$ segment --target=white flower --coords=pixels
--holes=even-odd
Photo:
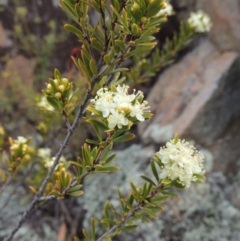
[[[14,140],[15,143],[24,144],[28,141],[27,140],[25,137],[19,136],[18,136],[16,140]]]
[[[125,118],[123,114],[116,111],[113,111],[111,115],[110,115],[108,119],[109,127],[110,128],[115,128],[115,126],[118,126],[118,128],[122,128],[122,126],[124,126],[128,125],[128,121],[129,122],[127,118],[126,117]]]
[[[137,101],[135,105],[132,106],[130,116],[132,117],[136,117],[140,122],[141,120],[141,122],[145,120],[144,115],[143,117],[144,113],[151,111],[150,110],[150,106],[149,108],[148,103],[147,101],[143,101],[141,105],[138,101]]]
[[[40,100],[37,104],[37,106],[41,109],[52,112],[53,110],[54,112],[54,107],[49,104],[45,96],[43,96],[43,98],[42,96]]]
[[[212,26],[211,20],[209,16],[205,13],[203,11],[199,10],[199,11],[195,13],[191,13],[189,20],[188,18],[188,23],[194,28],[196,32],[202,33],[210,31],[210,30]]]
[[[150,112],[148,104],[146,101],[143,101],[143,93],[140,91],[137,92],[134,90],[133,94],[128,94],[129,86],[124,85],[122,86],[118,85],[115,90],[116,91],[111,91],[106,88],[101,88],[97,93],[95,98],[91,100],[91,102],[95,109],[102,113],[102,117],[107,118],[109,128],[116,128],[114,127],[122,128],[122,126],[128,125],[129,121],[129,117],[137,118],[134,120],[143,121],[145,120],[144,113]]]
[[[38,157],[43,159],[48,158],[50,158],[51,154],[51,149],[49,148],[39,148],[37,153]]]
[[[44,159],[44,166],[49,169],[50,169],[54,162],[56,157],[52,157],[50,160],[50,158]],[[63,156],[61,156],[58,164],[55,168],[56,170],[60,162],[66,162],[66,158]]]
[[[203,158],[204,160],[203,154],[197,151],[192,145],[187,142],[183,140],[178,140],[177,143],[174,139],[169,142],[167,142],[166,147],[161,148],[159,152],[156,153],[163,165],[162,168],[162,173],[160,174],[160,178],[163,179],[167,178],[173,181],[177,179],[181,182],[184,187],[189,187],[192,181],[196,181],[195,173],[196,174],[204,175],[203,164]]]
[[[169,16],[174,15],[174,11],[172,5],[167,1],[165,1],[166,6],[165,8],[160,10],[157,14],[157,16],[162,16],[166,15]]]

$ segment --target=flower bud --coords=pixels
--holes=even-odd
[[[53,80],[56,86],[60,85],[59,84],[58,80],[56,79]]]
[[[66,87],[69,82],[67,78],[63,78],[62,80],[62,84]]]
[[[140,21],[141,18],[143,14],[142,13],[141,8],[135,1],[132,7],[131,6],[131,11],[133,16],[137,22]]]
[[[65,86],[64,85],[60,85],[59,84],[58,89],[60,92],[64,92],[65,88]]]
[[[59,99],[61,98],[61,93],[59,92],[58,91],[55,95],[56,98]]]

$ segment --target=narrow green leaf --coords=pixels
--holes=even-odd
[[[104,160],[103,161],[104,164],[110,163],[116,156],[118,154],[113,154],[109,156],[109,157]]]
[[[109,204],[110,204],[108,200],[105,204],[104,208],[104,212],[105,218],[110,219],[110,217]]]
[[[115,45],[119,47],[121,51],[124,51],[126,49],[126,45],[125,45],[124,41],[117,39],[113,42],[115,42]]]
[[[104,131],[107,130],[108,130],[108,126],[104,123],[95,119],[92,119],[90,118],[86,121],[88,122],[95,126],[96,126],[100,129]]]
[[[97,145],[99,144],[99,142],[91,139],[86,139],[86,142],[90,144]]]
[[[82,231],[84,236],[86,240],[87,241],[92,241],[90,236],[84,228]]]
[[[95,59],[91,59],[89,63],[90,68],[92,72],[94,75],[98,75],[98,72],[96,64],[94,60]]]
[[[96,38],[92,38],[90,39],[91,43],[92,47],[93,47],[101,53],[104,52],[104,48],[103,44],[99,42]]]
[[[62,102],[61,102],[54,97],[46,97],[46,98],[50,105],[51,105],[56,109],[60,111],[64,110],[63,109],[63,105]]]
[[[150,183],[155,186],[157,185],[149,178],[145,176],[141,176],[141,178],[142,178],[146,181]]]
[[[168,184],[172,183],[172,180],[166,178],[160,181],[162,182],[160,183],[164,184],[168,185]]]
[[[114,69],[107,74],[111,74],[119,72],[125,72],[130,70],[127,68],[116,68],[118,69]]]
[[[67,193],[76,192],[74,191],[79,191],[82,187],[82,185],[80,184],[78,184],[68,190]]]
[[[136,136],[132,133],[127,133],[129,134],[125,134],[121,136],[117,137],[114,139],[113,138],[113,142],[123,142],[131,140]]]
[[[178,180],[176,180],[172,182],[172,185],[177,188],[180,189],[184,190],[185,188],[186,190],[186,186],[182,185]]]
[[[163,202],[171,196],[165,195],[159,195],[161,196],[156,196],[151,199],[151,202],[154,203]]]
[[[62,78],[60,73],[58,69],[56,67],[54,70],[54,75],[55,79],[57,79],[61,80]]]
[[[151,217],[155,219],[158,219],[158,216],[153,212],[149,209],[145,209],[144,211]]]
[[[73,33],[79,37],[83,38],[83,33],[80,31],[82,30],[80,30],[74,26],[70,24],[65,24],[64,27],[66,30],[72,33]]]
[[[95,226],[95,219],[93,218],[91,218],[91,229],[92,239],[95,240],[96,233]]]
[[[96,168],[95,172],[100,173],[109,173],[118,171],[120,168],[117,166],[103,166],[105,167],[100,167]]]
[[[74,241],[80,241],[80,239],[79,238],[75,236],[74,239]]]
[[[65,11],[73,20],[77,21],[77,17],[74,9],[67,1],[61,0],[60,2],[62,3],[60,4],[61,6]]]
[[[109,65],[111,64],[111,58],[109,54],[105,54],[107,55],[104,55],[103,59],[106,64]]]
[[[110,143],[109,146],[108,144],[106,148],[105,146],[105,149],[102,154],[101,159],[102,162],[106,157],[107,159],[107,155],[108,156],[110,151],[111,151],[113,144],[114,143]]]
[[[154,176],[159,183],[159,178],[158,174],[154,161],[151,161],[151,168],[154,175]]]
[[[76,197],[83,195],[85,193],[82,191],[76,191],[74,192],[68,193],[68,195]]]
[[[137,225],[127,225],[129,226],[125,226],[117,229],[120,231],[123,232],[131,231],[137,228],[139,226]]]

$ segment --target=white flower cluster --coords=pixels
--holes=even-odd
[[[131,118],[135,118],[136,120],[141,122],[145,120],[144,113],[150,113],[149,107],[147,101],[143,101],[143,93],[140,91],[137,92],[134,90],[133,94],[128,94],[129,86],[124,85],[122,86],[118,85],[115,91],[112,91],[107,88],[101,88],[97,93],[95,99],[92,99],[91,102],[96,110],[100,111],[103,117],[107,119],[109,128],[114,128],[116,127],[121,128],[128,125]]]
[[[203,161],[204,157],[203,154],[197,151],[194,146],[183,140],[176,141],[175,139],[167,142],[166,147],[161,148],[156,154],[160,159],[162,164],[162,173],[160,174],[160,178],[163,179],[167,178],[173,181],[178,179],[184,187],[189,187],[192,181],[197,181],[195,174],[204,175],[203,165]]]
[[[199,10],[199,11],[195,13],[191,13],[189,20],[188,18],[188,23],[194,28],[196,32],[202,33],[210,31],[210,30],[212,26],[211,20],[209,16],[205,13],[203,11]]]

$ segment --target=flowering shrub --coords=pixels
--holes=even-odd
[[[15,176],[20,166],[23,171],[27,164],[36,158],[36,170],[42,181],[28,178],[33,182],[30,188],[35,194],[33,199],[10,234],[3,241],[10,241],[32,211],[41,204],[50,200],[61,199],[67,196],[80,196],[84,194],[83,187],[85,178],[89,176],[93,177],[100,173],[109,173],[118,171],[119,167],[112,162],[116,155],[113,151],[113,147],[116,143],[129,141],[135,137],[130,131],[133,125],[151,118],[152,114],[142,92],[134,90],[132,94],[128,94],[129,86],[124,83],[131,85],[148,80],[155,73],[165,65],[199,32],[209,31],[211,25],[208,17],[202,14],[192,15],[187,23],[182,23],[179,32],[175,34],[172,41],[167,40],[163,50],[154,52],[152,59],[148,57],[157,43],[153,35],[158,32],[167,20],[167,16],[173,14],[171,6],[163,0],[151,0],[127,1],[113,0],[109,2],[96,0],[84,1],[60,0],[61,7],[72,19],[77,25],[65,24],[65,29],[75,34],[81,44],[80,54],[79,58],[72,57],[73,62],[82,75],[87,87],[85,95],[80,102],[74,85],[67,78],[63,78],[58,70],[54,70],[54,77],[50,78],[43,93],[45,97],[40,100],[37,105],[41,108],[47,110],[52,117],[57,113],[61,113],[64,118],[67,129],[67,134],[56,154],[52,157],[50,148],[35,147],[31,146],[30,140],[20,136],[17,140],[10,139],[10,154],[6,162],[9,169],[7,184],[13,172]],[[196,151],[194,147],[188,143],[175,137],[175,139],[169,142],[156,153],[150,164],[152,176],[142,176],[144,183],[140,188],[131,183],[131,193],[126,197],[117,189],[121,210],[117,210],[111,202],[107,201],[104,208],[104,215],[103,219],[91,218],[91,232],[84,229],[82,233],[86,241],[113,240],[110,238],[124,231],[132,230],[137,227],[136,221],[149,222],[151,217],[157,218],[157,212],[162,211],[162,203],[169,198],[176,195],[170,191],[172,187],[184,189],[190,186],[191,182],[201,181],[204,177],[203,162],[203,157],[201,153]],[[63,157],[64,151],[74,133],[83,119],[92,126],[96,135],[91,139],[87,139],[80,149],[82,153],[77,153],[78,157],[74,160],[68,161]],[[97,11],[100,20],[93,26],[88,16],[89,10]],[[122,65],[125,59],[133,59],[132,71]],[[37,127],[42,136],[47,130],[46,126],[41,121]],[[100,225],[106,230],[101,236],[96,232],[96,225]],[[95,51],[100,56],[98,60]],[[75,116],[74,121],[69,117]],[[45,105],[46,100],[49,105]],[[79,240],[76,236],[74,240]]]

